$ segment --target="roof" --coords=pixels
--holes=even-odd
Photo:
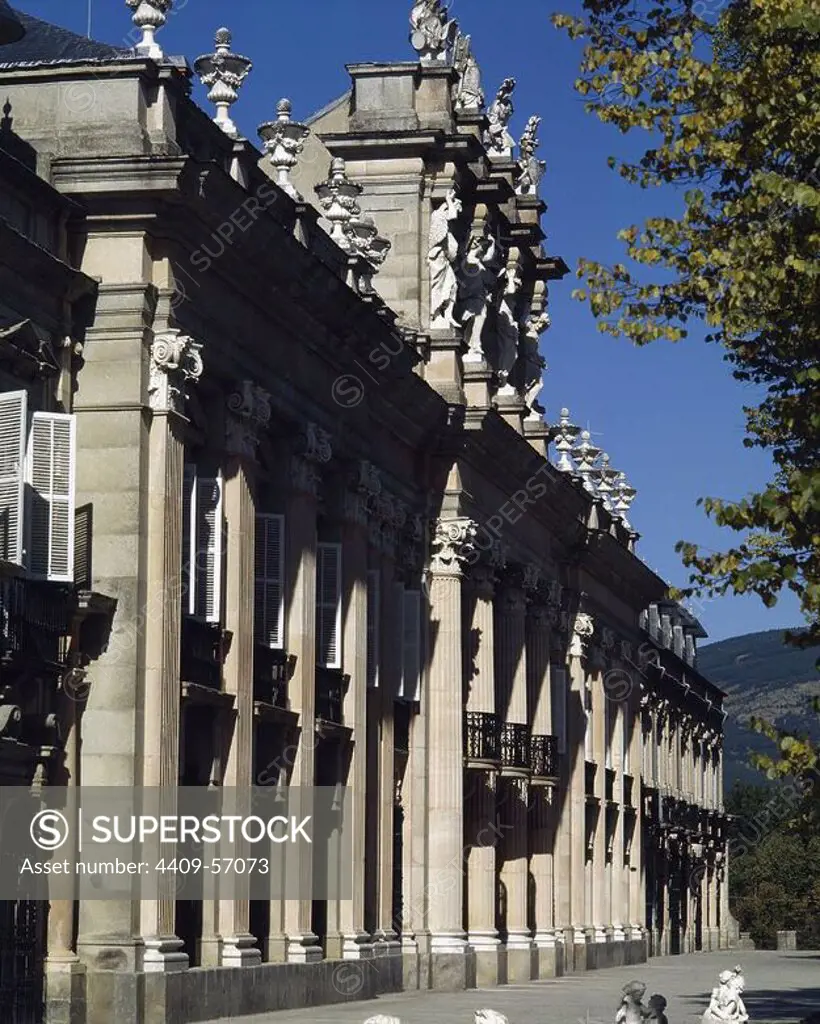
[[[15,10],[15,15],[25,30],[25,34],[19,41],[0,45],[0,65],[19,64],[51,64],[91,60],[100,61],[133,56],[133,50],[98,42],[72,32],[61,27]]]
[[[10,8],[6,0],[0,0],[0,43],[15,41],[23,36],[24,30],[22,25],[16,15]]]

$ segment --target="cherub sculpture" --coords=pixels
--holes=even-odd
[[[732,970],[724,970],[719,976],[719,984],[712,992],[709,1006],[702,1016],[702,1024],[745,1024],[749,1020],[741,995],[744,989],[745,985],[741,967],[737,966]]]
[[[642,1002],[647,987],[642,982],[632,981],[623,986],[621,1003],[616,1013],[615,1024],[643,1024],[647,1011]]]

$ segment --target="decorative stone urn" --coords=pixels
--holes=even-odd
[[[142,31],[142,38],[135,48],[137,54],[157,60],[162,60],[164,56],[162,49],[156,42],[155,37],[156,32],[166,24],[167,16],[173,5],[173,0],[125,0],[127,6],[133,11],[132,20],[135,26]]]
[[[337,157],[332,160],[327,180],[316,185],[315,190],[325,216],[331,226],[330,236],[344,251],[350,251],[354,248],[349,231],[350,222],[361,213],[357,200],[363,191],[363,187],[347,178],[345,159]]]
[[[209,87],[208,100],[216,105],[217,111],[214,121],[230,138],[237,138],[239,133],[229,113],[231,107],[237,100],[240,89],[252,68],[252,61],[245,57],[231,52],[232,34],[227,28],[220,28],[215,35],[215,53],[201,56],[195,61],[194,70],[204,84]]]
[[[277,119],[259,125],[258,132],[270,161],[276,172],[276,182],[284,191],[297,201],[304,201],[302,197],[290,181],[290,173],[296,165],[310,131],[306,125],[292,119],[292,105],[290,99],[282,98],[277,105]]]

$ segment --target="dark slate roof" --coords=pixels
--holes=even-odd
[[[133,56],[133,50],[98,42],[15,10],[16,16],[25,28],[25,35],[17,42],[0,46],[0,65],[19,64],[48,64],[81,61],[105,61],[118,58]]]

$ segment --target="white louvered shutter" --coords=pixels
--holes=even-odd
[[[557,739],[558,754],[566,754],[567,697],[567,683],[566,670],[560,667],[551,665],[550,672],[552,717],[554,732]]]
[[[74,415],[36,412],[32,417],[27,460],[28,494],[28,568],[33,577],[60,582],[72,582],[74,575],[75,482],[75,420]]]
[[[377,688],[379,684],[380,624],[380,599],[381,595],[380,586],[381,582],[379,570],[369,570],[367,574],[367,685],[372,688]]]
[[[197,477],[195,489],[196,509],[196,536],[194,573],[195,609],[196,616],[212,623],[221,622],[222,571],[223,567],[223,491],[221,477]]]
[[[184,614],[192,615],[196,614],[196,592],[194,559],[193,554],[196,548],[196,467],[189,463],[184,465],[182,512],[182,564],[181,568],[183,595],[182,605]]]
[[[255,590],[254,629],[256,643],[272,649],[283,649],[284,642],[284,516],[271,514],[258,514],[256,518],[255,535]]]
[[[330,669],[338,669],[342,667],[341,656],[341,545],[337,543],[318,543],[317,548],[316,624],[317,666]]]
[[[403,596],[403,626],[402,633],[403,663],[401,697],[409,701],[420,701],[421,666],[420,649],[421,643],[420,592],[415,590],[405,590]]]
[[[23,563],[24,531],[24,480],[27,428],[27,394],[24,390],[0,394],[0,558],[19,565]]]

